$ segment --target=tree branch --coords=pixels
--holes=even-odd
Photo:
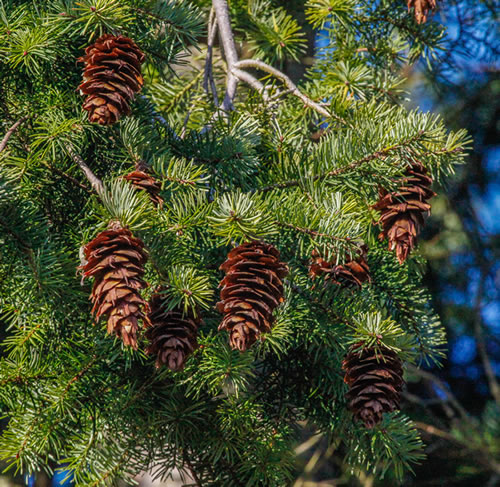
[[[222,42],[227,65],[227,76],[225,96],[221,106],[224,111],[229,112],[234,108],[233,101],[236,94],[238,79],[233,72],[234,65],[238,62],[238,57],[235,43],[230,21],[228,4],[226,0],[213,0],[212,4],[215,11],[219,30],[219,34]]]
[[[30,117],[28,116],[24,116],[13,124],[7,132],[3,138],[0,143],[0,154],[5,148],[10,138],[13,134],[23,122],[24,122]]]
[[[205,61],[204,76],[203,86],[206,93],[209,94],[209,86],[215,103],[218,107],[219,103],[216,87],[213,77],[213,47],[217,30],[217,20],[213,7],[210,12],[208,27],[207,52]]]
[[[474,331],[476,339],[478,351],[481,358],[489,386],[493,397],[498,405],[500,405],[500,387],[487,352],[487,348],[482,328],[482,317],[481,313],[482,309],[482,300],[485,284],[489,271],[489,266],[482,266],[480,278],[474,305]]]
[[[80,168],[83,172],[93,188],[98,194],[102,193],[104,189],[103,183],[92,171],[83,160],[80,155],[76,153],[73,147],[69,146],[68,151],[70,155],[73,160]]]
[[[246,83],[256,90],[262,97],[265,102],[269,101],[269,97],[266,91],[265,85],[252,75],[246,72],[236,68],[234,68],[233,73],[239,80]]]
[[[292,80],[282,72],[275,68],[259,60],[242,60],[234,63],[234,68],[238,69],[251,68],[259,69],[268,73],[281,80],[287,87],[293,95],[298,97],[307,106],[313,109],[322,115],[327,118],[333,118],[345,125],[351,126],[345,119],[333,113],[331,113],[318,103],[314,101],[301,92]]]
[[[387,155],[390,153],[400,149],[420,139],[425,132],[421,131],[416,135],[401,143],[372,153],[345,166],[314,176],[313,181],[333,177],[339,175],[348,171],[353,170],[367,162]],[[300,180],[290,180],[279,183],[277,183],[255,190],[259,192],[267,192],[276,189],[283,189],[291,187],[295,187],[300,185]]]

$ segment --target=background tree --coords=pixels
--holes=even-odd
[[[379,5],[324,1],[303,3],[243,2],[164,2],[10,2],[3,5],[2,28],[1,100],[6,135],[2,144],[1,224],[3,229],[1,300],[5,332],[0,395],[6,420],[0,450],[8,464],[32,472],[65,462],[79,484],[99,485],[155,465],[161,477],[176,467],[189,471],[197,485],[286,485],[293,477],[293,449],[302,423],[326,435],[329,447],[343,453],[342,463],[350,470],[401,476],[421,455],[421,441],[413,424],[401,413],[386,414],[378,424],[380,408],[391,411],[398,406],[399,362],[418,375],[417,364],[441,361],[445,336],[421,283],[422,261],[410,237],[427,208],[427,185],[451,173],[453,164],[461,161],[467,140],[463,131],[448,134],[439,118],[403,108],[402,67],[441,48],[441,30],[432,22],[419,27],[403,5],[380,1]],[[396,208],[381,204],[382,221],[393,209],[391,228],[407,230],[383,233],[412,257],[401,265],[377,238],[375,204],[381,187]],[[307,49],[312,30],[322,28],[333,50],[309,69],[297,88],[295,62]],[[109,330],[138,349],[124,347],[92,322],[87,287],[81,287],[74,270],[80,259],[85,276],[94,277],[92,297]],[[204,319],[197,338],[200,347],[178,372],[153,367],[156,358],[143,355],[148,338],[165,352],[159,363],[176,364],[194,350],[192,337],[199,315]],[[153,291],[160,293],[169,325],[168,336],[141,332],[150,320],[155,331],[165,326],[146,304]],[[103,32],[109,35],[87,52],[85,82],[81,87],[94,126],[88,121],[78,92],[82,66],[74,63]],[[255,240],[267,242],[234,249],[229,255],[221,300],[215,297],[220,267],[232,246]],[[216,333],[223,316],[233,345],[247,352],[231,351],[225,333]],[[352,387],[347,402],[341,362],[351,350],[344,367]],[[318,259],[320,277],[309,277],[311,255]],[[369,372],[356,373],[357,363],[369,356]],[[142,94],[132,98],[142,85],[139,68],[145,79]],[[136,44],[116,37],[119,33],[130,37]],[[376,378],[390,375],[392,383]]]

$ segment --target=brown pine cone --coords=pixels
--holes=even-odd
[[[375,347],[369,348],[362,348],[362,343],[353,346],[342,363],[342,367],[345,372],[344,382],[350,387],[346,396],[349,410],[354,414],[356,420],[363,422],[367,428],[372,428],[381,421],[383,412],[391,412],[399,409],[401,391],[404,383],[402,363],[395,352],[386,348],[381,348],[376,351]]]
[[[312,277],[317,277],[325,275],[325,280],[344,287],[358,286],[360,289],[365,282],[371,282],[370,272],[367,261],[367,246],[363,245],[359,247],[358,256],[354,259],[348,256],[345,263],[336,265],[333,261],[328,261],[322,258],[315,248],[312,253],[312,262],[309,269],[309,275]]]
[[[82,94],[88,95],[82,107],[89,112],[89,118],[90,122],[102,125],[114,124],[121,116],[130,112],[130,103],[143,86],[143,78],[141,74],[141,65],[145,58],[144,54],[132,40],[121,35],[117,36],[109,34],[104,34],[93,44],[86,48],[84,56],[77,60],[85,63],[83,75],[83,81],[79,88]]]
[[[198,328],[201,321],[199,317],[195,317],[190,313],[183,313],[182,308],[177,308],[170,310],[166,309],[163,295],[162,297],[160,288],[157,293],[153,294],[149,303],[150,311],[148,316],[152,326],[146,332],[146,336],[150,343],[146,350],[147,354],[156,355],[156,366],[158,369],[161,365],[165,365],[173,371],[181,370],[184,366],[187,358],[197,347],[197,338]]]
[[[416,20],[418,24],[425,23],[427,19],[428,12],[436,8],[436,0],[408,0],[407,2],[408,12],[412,8],[414,8],[414,15]]]
[[[227,259],[219,268],[227,274],[220,283],[221,291],[221,300],[217,305],[217,309],[225,315],[218,330],[227,330],[230,334],[230,343],[233,349],[245,351],[258,339],[262,339],[261,334],[271,331],[273,320],[272,313],[277,306],[284,301],[283,294],[283,285],[281,279],[287,275],[288,269],[287,265],[279,260],[279,252],[274,246],[261,242],[256,241],[240,245],[229,252]]]
[[[436,195],[431,189],[432,180],[424,166],[418,162],[413,162],[406,172],[398,191],[389,193],[384,189],[379,189],[379,201],[372,207],[382,213],[378,222],[382,227],[382,231],[379,235],[380,240],[389,239],[389,250],[396,250],[396,255],[400,264],[406,260],[410,252],[416,245],[417,237],[424,225],[424,216],[430,215],[431,206],[426,201]]]
[[[146,172],[138,169],[122,177],[126,180],[132,184],[135,188],[146,191],[154,205],[161,208],[164,202],[159,194],[161,190],[161,184],[152,176]]]
[[[107,330],[109,334],[115,334],[120,337],[125,345],[137,348],[137,334],[140,320],[149,324],[143,310],[147,305],[138,291],[148,286],[142,278],[144,274],[144,266],[147,260],[147,255],[144,249],[144,245],[140,239],[133,237],[129,230],[121,227],[118,223],[112,223],[109,229],[100,233],[96,238],[84,246],[85,263],[79,268],[83,270],[83,278],[94,277],[94,282],[90,299],[94,305],[92,310],[97,320],[102,316],[108,317]]]

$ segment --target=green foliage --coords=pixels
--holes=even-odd
[[[391,348],[405,361],[439,362],[444,354],[445,334],[421,281],[422,262],[417,249],[403,266],[377,237],[375,204],[381,187],[394,191],[411,160],[421,161],[437,183],[444,181],[463,160],[468,139],[464,131],[448,132],[438,116],[405,109],[404,67],[423,55],[429,57],[440,48],[441,31],[431,22],[418,27],[403,4],[324,0],[284,2],[265,0],[229,2],[239,56],[255,56],[278,67],[291,66],[307,51],[306,34],[322,26],[332,48],[315,62],[298,85],[302,98],[269,73],[260,79],[265,92],[239,82],[230,114],[217,107],[210,80],[205,77],[206,36],[211,2],[170,0],[62,0],[54,1],[0,1],[0,127],[3,135],[20,119],[0,156],[0,400],[1,417],[0,456],[13,471],[33,472],[66,462],[78,485],[108,485],[154,466],[156,476],[165,479],[174,468],[196,474],[202,486],[290,486],[297,473],[293,449],[304,423],[310,424],[335,447],[340,445],[349,469],[401,476],[422,458],[420,438],[404,413],[387,415],[379,428],[363,431],[347,412],[341,362],[352,343]],[[118,221],[144,241],[149,257],[144,276],[150,286],[143,295],[146,300],[159,284],[164,286],[165,304],[198,314],[202,319],[198,340],[200,345],[180,372],[154,368],[154,357],[145,356],[146,338],[141,330],[137,352],[106,335],[103,324],[92,326],[89,283],[81,283],[79,249],[112,221]],[[222,317],[215,307],[223,263],[231,246],[256,239],[273,244],[291,270],[284,283],[285,302],[277,309],[273,329],[246,354],[230,350],[226,333],[217,331]],[[128,34],[146,54],[144,91],[132,102],[132,112],[113,126],[92,126],[87,120],[78,91],[82,66],[76,62],[89,44],[104,32]],[[358,289],[332,285],[307,275],[313,249],[339,265],[356,256],[362,244],[367,244],[371,280]],[[160,184],[164,205],[155,207],[144,192],[130,186],[122,177],[138,166],[147,168]],[[213,84],[220,100],[226,91],[227,64],[217,42],[213,49]],[[492,408],[478,430],[492,446],[498,425]],[[104,184],[98,195],[81,169],[81,160]],[[455,438],[470,441],[457,429]]]

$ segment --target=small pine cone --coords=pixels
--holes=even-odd
[[[143,87],[143,78],[141,74],[141,65],[145,58],[144,54],[132,40],[121,35],[117,36],[109,34],[104,34],[93,44],[86,48],[84,56],[77,60],[84,63],[83,81],[79,88],[82,94],[87,95],[83,108],[89,112],[89,122],[107,125],[117,122],[122,115],[130,112],[130,102]]]
[[[161,185],[156,179],[146,172],[138,169],[122,177],[126,180],[132,184],[135,188],[146,191],[154,205],[161,208],[163,205],[163,200],[159,194],[161,190]]]
[[[165,364],[170,370],[175,371],[183,369],[187,358],[197,347],[197,338],[198,328],[201,321],[199,317],[195,317],[190,313],[184,314],[182,308],[177,308],[170,310],[165,309],[164,299],[159,290],[151,298],[149,305],[150,309],[148,317],[152,326],[146,331],[146,336],[150,343],[146,350],[147,354],[156,355],[156,367],[158,368]]]
[[[399,409],[400,397],[403,384],[403,374],[402,363],[395,352],[386,348],[379,349],[377,354],[375,348],[360,348],[361,344],[356,344],[351,349],[342,363],[342,367],[345,372],[344,382],[350,387],[346,395],[349,410],[354,414],[356,420],[363,422],[367,428],[372,428],[381,421],[383,412],[391,412]]]
[[[436,0],[407,0],[408,12],[412,8],[414,8],[414,15],[416,20],[418,24],[425,23],[427,20],[428,11],[436,9]]]
[[[288,269],[287,265],[279,260],[279,252],[274,246],[261,242],[256,241],[240,245],[229,252],[227,259],[220,267],[226,274],[220,284],[221,289],[221,300],[217,305],[217,309],[225,315],[218,330],[227,330],[230,334],[230,343],[232,348],[245,352],[257,339],[261,339],[261,333],[265,333],[271,330],[273,319],[272,313],[277,306],[284,301],[283,294],[283,285],[281,279],[287,275]]]
[[[139,294],[139,290],[148,286],[142,278],[144,274],[144,265],[147,260],[147,255],[144,249],[144,245],[140,239],[133,237],[129,230],[121,227],[118,223],[113,223],[108,230],[102,232],[84,247],[85,263],[79,268],[83,270],[83,278],[94,277],[94,282],[90,299],[94,305],[92,311],[97,319],[104,315],[108,318],[107,329],[109,334],[115,334],[121,338],[125,344],[137,349],[137,334],[139,320],[148,323],[143,311],[147,304]]]
[[[431,190],[432,180],[424,166],[418,162],[414,162],[408,169],[397,192],[388,192],[384,189],[379,189],[379,201],[372,207],[382,213],[378,222],[382,227],[382,231],[379,235],[380,240],[389,239],[389,250],[396,250],[396,255],[400,264],[406,260],[410,252],[416,245],[417,237],[424,225],[424,217],[430,214],[431,205],[426,202],[436,194]]]
[[[346,263],[337,265],[332,261],[328,261],[322,258],[316,248],[312,253],[312,262],[310,266],[309,273],[310,277],[318,277],[325,274],[325,280],[344,287],[349,287],[356,286],[361,288],[364,282],[371,282],[370,272],[367,261],[367,245],[362,245],[359,249],[359,255],[354,259],[347,257]]]

